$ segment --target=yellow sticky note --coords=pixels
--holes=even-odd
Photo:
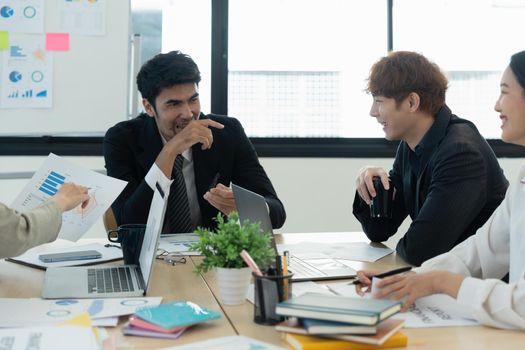
[[[9,33],[6,31],[0,31],[0,49],[7,49],[9,46]]]

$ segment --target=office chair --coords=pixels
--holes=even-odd
[[[111,207],[110,207],[104,212],[103,217],[103,222],[106,232],[117,229],[118,226],[113,212]]]

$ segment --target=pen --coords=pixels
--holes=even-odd
[[[288,276],[288,265],[289,253],[288,251],[284,251],[282,258],[283,278],[283,300],[287,300],[289,295],[289,288],[287,276]]]
[[[386,272],[380,273],[371,277],[382,278],[405,272],[410,271],[412,267],[410,266],[406,266],[400,268],[387,271]],[[355,285],[360,284],[360,281],[357,279],[353,281],[348,284]]]
[[[276,274],[277,276],[281,275],[281,277],[283,273],[282,260],[280,255],[276,255],[275,260],[275,264]]]
[[[260,277],[263,276],[263,275],[258,266],[246,250],[243,249],[240,254],[240,255],[253,272],[256,275]]]

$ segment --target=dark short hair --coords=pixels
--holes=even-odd
[[[511,60],[509,65],[518,82],[524,91],[524,95],[525,93],[525,51],[521,51],[511,56]]]
[[[366,91],[370,93],[374,96],[384,96],[388,98],[394,98],[397,104],[406,98],[409,94],[413,92],[418,94],[420,98],[420,110],[433,114],[436,114],[445,103],[445,96],[448,84],[448,80],[437,65],[422,55],[414,52],[404,51],[390,52],[387,56],[382,58],[372,66],[368,80],[368,85]]]
[[[163,54],[158,54],[146,62],[141,68],[137,76],[137,86],[143,98],[147,99],[155,107],[155,100],[162,90],[178,84],[189,83],[199,83],[201,79],[200,72],[197,65],[190,56],[178,51],[173,51]]]

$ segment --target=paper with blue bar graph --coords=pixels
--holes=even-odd
[[[127,182],[106,176],[68,161],[56,155],[51,153],[12,204],[13,208],[21,212],[30,210],[40,205],[55,194],[60,188],[64,182],[71,182],[88,187],[90,199],[88,204],[83,208],[79,206],[63,214],[63,223],[58,237],[72,241],[76,241],[99,219],[125,187]]]

